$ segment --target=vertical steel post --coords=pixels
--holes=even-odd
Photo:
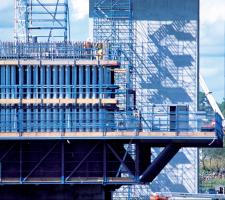
[[[46,98],[49,99],[50,99],[52,95],[51,93],[52,91],[51,78],[52,80],[51,75],[52,75],[51,72],[51,66],[49,65],[47,65],[46,72]],[[51,109],[51,105],[49,104],[47,104],[46,109],[46,116],[47,130],[45,131],[50,132],[52,129],[53,125],[51,120],[52,116]]]
[[[38,65],[34,65],[33,68],[33,82],[34,88],[33,97],[34,99],[38,99],[39,97],[39,77],[38,70],[39,72],[39,67]],[[39,127],[39,123],[38,120],[39,122],[38,106],[40,105],[36,104],[34,106],[33,120],[34,122],[34,127],[33,127],[35,132],[37,132]]]
[[[17,95],[16,77],[16,66],[12,65],[11,68],[11,98],[13,99],[18,98]],[[13,106],[12,104],[11,115],[11,126],[12,132],[16,132],[17,130],[17,123],[16,110],[15,105]]]
[[[65,163],[65,157],[64,159],[65,151],[65,143],[63,139],[61,142],[61,183],[64,184],[65,182],[65,174],[64,173],[65,169],[64,165]]]
[[[41,99],[44,99],[46,95],[45,94],[45,74],[46,76],[45,72],[46,66],[42,65],[40,67],[40,75],[41,91]],[[43,104],[41,104],[40,113],[41,116],[40,117],[41,124],[40,122],[41,130],[41,132],[45,132],[46,130],[46,123],[45,119],[46,121],[45,117],[46,119],[45,112],[45,105]]]
[[[103,178],[105,184],[107,181],[107,152],[106,141],[104,141],[103,144]]]
[[[22,185],[23,179],[23,168],[22,170],[23,164],[23,145],[22,147],[23,144],[20,140],[19,146],[20,144],[19,151],[19,155],[20,153],[19,158],[20,162],[19,166],[20,165],[19,173],[20,171],[20,182]]]
[[[58,93],[59,81],[58,83],[59,72],[58,74],[59,67],[55,65],[53,67],[53,99],[55,99],[59,98]],[[55,104],[53,106],[53,127],[54,127],[53,131],[58,131],[59,127],[59,123],[58,116],[59,118],[58,106],[59,105]]]
[[[97,66],[93,66],[92,69],[92,98],[95,99],[97,98]],[[98,124],[97,115],[97,104],[93,104],[92,107],[92,125],[93,131],[97,131],[97,122]]]
[[[59,87],[60,85],[59,92],[59,98],[62,99],[64,98],[65,88],[65,72],[64,68],[66,68],[62,65],[60,65],[59,68]],[[63,127],[65,123],[63,122],[65,122],[64,115],[64,105],[61,104],[59,107],[59,118],[60,128],[60,132],[63,132],[64,131],[64,127]]]
[[[90,67],[88,64],[86,67],[86,99],[90,99]],[[91,125],[90,121],[91,117],[90,118],[91,113],[89,112],[91,112],[90,108],[90,104],[86,104],[86,131],[90,131]]]
[[[105,90],[104,88],[104,98],[108,99],[109,97],[110,99],[110,85],[111,87],[110,82],[111,84],[110,77],[111,79],[110,74],[109,68],[105,67],[104,70],[104,84],[106,88]],[[105,125],[107,130],[109,130],[109,128],[111,125],[112,119],[110,113],[110,112],[105,109],[104,112]]]
[[[75,63],[74,66],[72,68],[72,98],[77,99],[77,67]],[[76,106],[72,108],[72,131],[77,131],[77,106],[78,108],[77,104],[74,105]]]
[[[99,86],[98,95],[100,100],[99,113],[99,125],[100,131],[105,131],[104,128],[104,112],[103,103],[102,105],[101,101],[104,97],[103,86],[103,80],[104,82],[103,76],[104,78],[104,73],[103,66],[99,65],[98,68],[99,72],[99,76],[98,77],[99,81],[98,88]]]
[[[21,134],[24,130],[23,124],[24,120],[24,117],[22,104],[22,100],[24,96],[24,90],[23,86],[24,82],[24,66],[23,66],[19,64],[19,97],[20,101],[19,106],[19,113],[18,111],[19,118],[18,123],[19,127],[19,131]]]
[[[1,66],[1,99],[5,99],[5,92],[6,94],[5,89],[5,66]],[[6,111],[5,109],[6,105],[3,104],[1,107],[1,131],[4,132],[5,132],[5,129],[6,125],[5,127],[6,123],[5,125],[6,120],[5,115],[6,114],[5,111]]]
[[[26,95],[26,98],[30,100],[31,98],[31,67],[32,66],[28,65],[26,71],[26,88],[27,86],[26,91],[27,91]],[[30,109],[31,105],[29,104],[27,104],[26,107],[27,107],[26,111],[27,113],[26,118],[26,122],[27,132],[30,132],[33,126],[32,127],[31,120],[31,107]]]
[[[84,72],[84,66],[79,66],[79,99],[83,99],[83,90],[84,84],[83,80]],[[84,105],[83,104],[79,104],[79,112],[78,110],[79,114],[79,131],[83,131],[84,129],[83,130],[84,126],[84,108],[83,110]]]
[[[66,98],[70,99],[71,97],[71,85],[70,70],[70,66],[68,65],[67,64],[65,69],[66,77],[65,75],[66,83]],[[68,105],[66,107],[65,117],[66,125],[66,131],[69,132],[71,131],[71,112],[70,107],[72,106]]]
[[[6,83],[6,91],[5,89],[6,93],[6,99],[10,99],[11,98],[10,89],[11,85],[10,84],[10,67],[8,64],[6,67],[6,75],[5,79]],[[11,105],[10,106],[8,105],[4,108],[6,108],[6,112],[5,115],[6,113],[5,119],[6,117],[6,124],[5,122],[6,127],[5,128],[6,132],[10,132],[11,130],[11,126],[10,117],[11,119],[10,115]]]

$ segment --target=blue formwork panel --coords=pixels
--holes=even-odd
[[[1,78],[0,82],[1,98],[0,113],[1,121],[0,132],[7,132],[78,132],[103,131],[104,129],[107,110],[111,107],[112,114],[116,108],[106,103],[101,103],[102,99],[110,100],[111,96],[109,93],[115,92],[114,88],[118,88],[111,78],[114,70],[98,65],[85,65],[67,64],[51,64],[51,60],[48,64],[38,64],[31,59],[28,64],[22,64],[12,65],[0,65],[0,74]]]

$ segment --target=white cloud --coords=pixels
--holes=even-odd
[[[89,0],[71,0],[73,10],[72,15],[73,19],[78,20],[80,20],[86,17],[87,17],[89,10]]]
[[[13,5],[13,0],[9,0],[11,1],[1,1],[0,7],[0,11],[4,10],[9,7]]]
[[[200,0],[201,6],[200,10],[201,18],[201,23],[204,24],[212,24],[219,21],[224,21],[225,19],[225,0]]]

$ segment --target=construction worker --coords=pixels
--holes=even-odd
[[[92,43],[90,39],[88,38],[86,42],[85,40],[83,44],[84,50],[84,57],[88,59],[89,59],[93,56],[91,56],[92,52]]]
[[[101,59],[102,61],[103,57],[103,43],[97,43],[97,50],[96,59],[99,60]]]

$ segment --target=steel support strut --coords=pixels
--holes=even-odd
[[[162,170],[168,163],[176,154],[180,149],[180,147],[173,144],[169,144],[169,145],[164,148],[164,149],[153,161],[143,173],[141,177],[140,176],[140,181],[143,182],[152,182],[155,178]]]

